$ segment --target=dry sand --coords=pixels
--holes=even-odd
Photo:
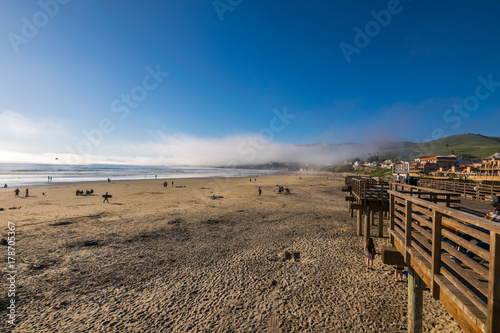
[[[0,301],[2,308],[0,331],[15,332],[404,332],[407,328],[407,283],[394,283],[392,268],[382,264],[377,255],[373,271],[366,272],[363,251],[363,238],[356,236],[355,219],[348,216],[344,193],[339,190],[344,179],[330,180],[325,175],[297,176],[259,176],[256,183],[246,178],[216,179],[174,179],[175,185],[183,188],[162,187],[163,180],[125,181],[32,187],[29,198],[14,198],[14,188],[0,189],[0,212],[1,236],[6,237],[8,220],[16,225],[16,325],[14,329],[7,323],[8,285],[4,277]],[[443,307],[424,291],[424,332],[461,332],[460,328]],[[7,247],[2,246],[0,260],[3,277],[7,270]],[[95,196],[74,196],[77,189],[94,189]],[[277,194],[277,184],[290,188],[292,195]],[[388,243],[388,238],[374,237],[377,248]],[[101,196],[107,191],[113,195],[108,205]],[[212,194],[225,197],[217,200],[209,199]],[[15,210],[6,209],[13,206],[22,206]],[[258,196],[259,185],[263,192]]]

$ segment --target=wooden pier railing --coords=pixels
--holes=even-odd
[[[357,175],[353,176],[354,175],[350,175],[345,177],[345,185],[342,189],[343,192],[351,192],[352,188],[352,183],[354,179],[360,179],[365,178],[370,179],[371,177],[361,175]]]
[[[364,205],[368,205],[372,202],[383,201],[387,201],[389,198],[387,191],[389,188],[389,183],[384,181],[378,181],[373,178],[357,178],[351,180],[352,194],[360,204]]]
[[[500,185],[492,185],[469,183],[465,183],[459,182],[438,180],[426,179],[420,179],[420,186],[430,188],[458,193],[463,197],[472,199],[477,200],[491,200],[491,197],[500,193]]]
[[[392,182],[390,185],[390,190],[394,190],[403,193],[408,194],[411,196],[416,196],[419,198],[436,203],[443,203],[446,207],[450,207],[452,203],[460,203],[461,194],[437,189],[429,188],[424,188],[417,186],[410,185]]]
[[[466,332],[500,332],[500,224],[439,205],[406,193],[390,190],[390,241],[402,255],[411,273],[420,278],[431,290],[433,297],[441,302],[449,312]],[[447,226],[451,226],[456,232],[451,231]]]

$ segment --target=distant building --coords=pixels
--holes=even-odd
[[[479,170],[481,176],[487,176],[500,177],[500,161],[490,161],[488,162],[483,162]]]
[[[444,172],[451,170],[454,167],[458,166],[458,159],[454,156],[435,156],[437,157],[421,158],[421,166],[423,166],[423,173],[426,174],[437,171]]]
[[[409,173],[409,164],[407,163],[396,163],[398,164],[394,164],[392,170],[393,175],[398,175],[396,174],[404,175]]]
[[[393,165],[394,165],[391,160],[387,160],[383,162],[380,166],[381,168],[392,169]]]
[[[434,156],[436,157],[421,158],[420,161],[421,164],[436,164],[438,168],[442,168],[447,169],[451,168],[453,166],[458,166],[458,160],[456,156]]]
[[[477,181],[490,180],[500,180],[500,160],[485,160],[481,162],[474,162],[464,163],[465,161],[454,156],[434,156],[436,157],[421,158],[420,160],[416,160],[407,164],[398,164],[392,169],[396,173],[405,174],[405,166],[407,166],[409,174],[413,176],[420,176],[424,175],[432,177],[455,179],[472,179]],[[490,158],[494,156],[493,154]]]
[[[420,167],[420,162],[418,161],[414,161],[416,162],[410,162],[409,165],[409,173],[416,174],[420,173],[420,170],[419,165]]]
[[[454,167],[458,167],[459,165],[457,157],[453,156],[434,156],[436,157],[421,158],[417,161],[409,163],[409,173],[414,174],[428,175],[428,174],[436,172],[445,172],[450,170]],[[457,169],[452,169],[454,170],[453,173]]]
[[[470,175],[475,174],[479,174],[481,163],[472,163],[474,164],[461,165],[462,169],[463,167],[463,172]]]

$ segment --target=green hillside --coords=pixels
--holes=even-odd
[[[423,157],[431,155],[450,155],[453,151],[456,156],[464,155],[468,155],[480,158],[484,158],[500,151],[500,141],[494,140],[496,139],[476,134],[464,134],[460,135],[455,135],[431,141],[423,144],[419,144],[411,149],[417,152],[419,157]]]
[[[447,155],[454,154],[458,156],[467,156],[471,158],[484,158],[500,151],[500,138],[496,137],[489,137],[478,134],[462,134],[460,135],[455,135],[442,138],[424,143],[403,143],[395,144],[391,147],[389,146],[380,151],[380,155],[387,156],[423,157],[427,157],[439,155]]]

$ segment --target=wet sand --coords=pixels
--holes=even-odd
[[[5,279],[0,300],[2,307],[0,331],[15,332],[402,332],[407,330],[407,282],[394,283],[392,267],[386,266],[376,257],[373,271],[366,271],[363,252],[363,238],[356,236],[355,219],[348,216],[344,193],[339,191],[344,179],[327,179],[327,175],[291,176],[259,176],[256,183],[246,178],[214,179],[174,179],[174,189],[169,179],[167,188],[162,185],[165,180],[119,181],[33,187],[28,198],[14,198],[14,188],[0,189],[0,212],[1,236],[6,238],[8,220],[16,224],[16,327],[8,324],[5,308],[10,300],[6,292],[8,285]],[[424,332],[462,332],[443,306],[424,291]],[[1,246],[2,275],[7,272],[7,247]],[[74,191],[92,189],[96,192],[93,196],[76,196]],[[388,238],[373,237],[377,248],[388,243]],[[290,189],[291,194],[278,194],[277,184]],[[105,191],[111,194],[110,203],[102,203]],[[372,234],[376,234],[377,226],[373,226]],[[214,194],[223,198],[212,200]],[[23,197],[26,188],[20,188]],[[263,195],[258,195],[259,185]]]

